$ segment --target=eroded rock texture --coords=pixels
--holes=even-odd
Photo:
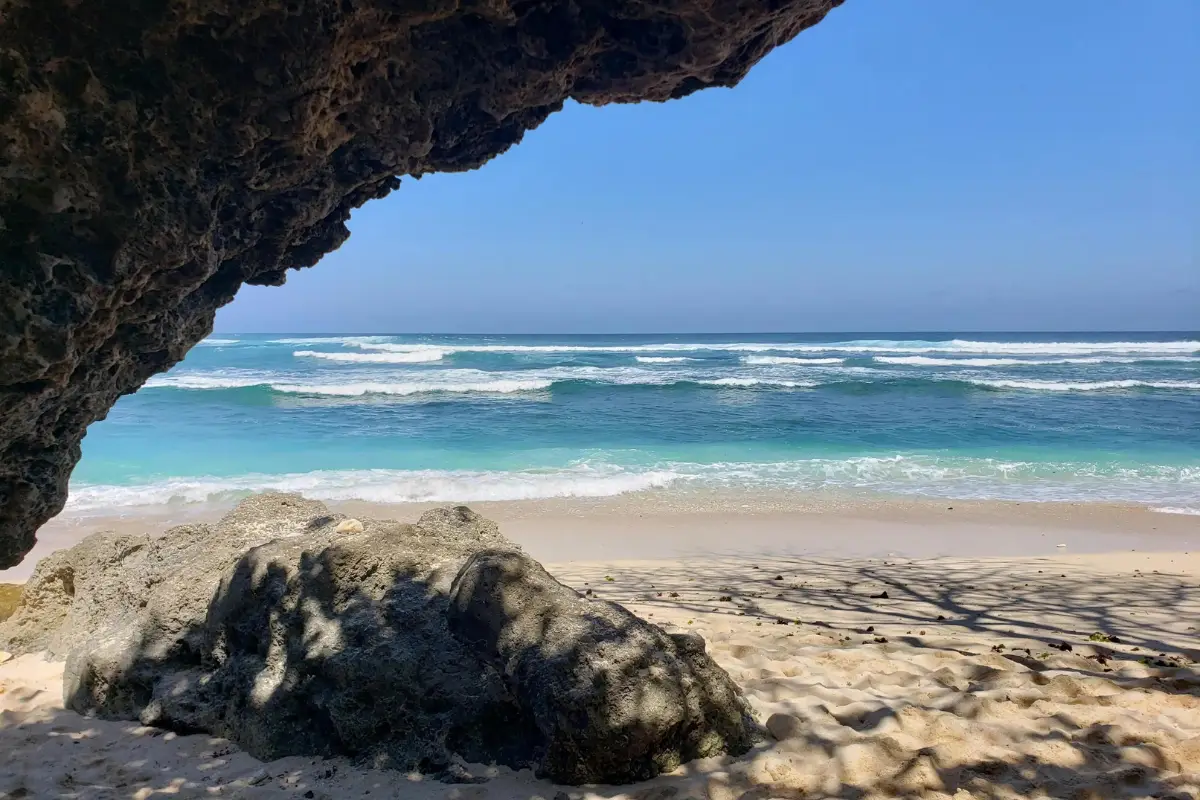
[[[280,285],[288,269],[310,266],[345,240],[349,211],[398,187],[398,176],[475,168],[512,145],[570,98],[589,104],[678,98],[704,87],[734,85],[763,54],[819,20],[842,0],[80,0],[0,0],[0,568],[20,562],[40,524],[61,509],[86,425],[103,417],[116,400],[175,363],[210,330],[214,313],[243,283]]]
[[[19,653],[45,650],[66,660],[64,700],[74,710],[187,732],[205,731],[230,738],[264,761],[291,755],[346,755],[372,764],[458,777],[462,760],[530,768],[561,783],[624,782],[648,778],[697,757],[747,751],[759,731],[739,690],[707,654],[700,636],[668,633],[612,603],[587,599],[560,583],[498,532],[496,525],[462,507],[430,510],[414,525],[366,519],[350,533],[322,504],[291,495],[263,495],[247,500],[218,524],[176,527],[158,538],[101,533],[40,562],[13,617],[0,625],[0,647]]]

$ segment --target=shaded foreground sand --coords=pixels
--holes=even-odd
[[[121,722],[88,720],[61,709],[59,665],[29,655],[0,666],[0,797],[373,797],[578,800],[588,798],[752,800],[771,797],[1200,798],[1200,557],[1191,553],[1130,553],[1007,559],[809,558],[767,555],[642,561],[582,562],[548,565],[553,574],[580,591],[620,602],[642,616],[669,627],[702,633],[713,656],[744,689],[760,719],[774,734],[744,757],[701,760],[649,782],[625,787],[555,787],[526,773],[476,766],[479,784],[447,785],[403,774],[357,768],[343,760],[290,758],[262,765],[227,742],[204,735],[180,736]]]

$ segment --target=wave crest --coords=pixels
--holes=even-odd
[[[963,382],[982,387],[1002,389],[1011,389],[1037,391],[1071,392],[1103,391],[1137,389],[1192,390],[1200,390],[1200,382],[1182,381],[1177,380],[1169,381],[1119,380],[1079,382],[1044,380],[999,380],[976,378],[969,378]]]
[[[271,389],[282,393],[349,397],[369,395],[383,395],[406,396],[429,393],[459,393],[510,394],[548,389],[554,382],[549,380],[496,380],[474,383],[430,382],[396,383],[362,383],[329,385],[319,384],[270,384]]]
[[[426,349],[439,349],[450,352],[509,353],[659,353],[682,352],[812,353],[893,353],[900,354],[943,353],[1030,355],[1136,354],[1200,354],[1200,341],[1089,342],[1083,341],[1043,342],[995,342],[957,339],[936,341],[926,340],[852,340],[833,342],[769,342],[681,343],[675,342],[620,345],[553,345],[396,343],[386,341],[386,337],[344,337],[338,340],[277,340],[282,343],[339,342],[360,348],[396,352],[411,352]]]
[[[391,336],[357,336],[339,336],[284,338],[268,340],[267,344],[296,345],[330,345],[361,346],[369,344],[386,342]]]
[[[140,506],[163,506],[232,501],[256,492],[271,491],[303,493],[306,497],[332,502],[353,500],[390,503],[507,501],[564,497],[602,497],[665,487],[683,476],[663,470],[631,471],[616,467],[575,466],[556,470],[495,471],[375,470],[322,471],[276,475],[181,478],[134,486],[84,485],[72,488],[67,511],[85,513]]]
[[[540,370],[496,372],[468,369],[383,374],[363,373],[360,379],[350,379],[349,374],[327,375],[309,379],[297,375],[232,371],[216,374],[191,373],[158,375],[147,382],[146,387],[204,391],[261,387],[284,394],[354,397],[366,395],[408,396],[429,393],[456,393],[511,394],[544,390],[560,384],[589,384],[599,386],[633,386],[652,387],[691,386],[724,388],[807,389],[822,387],[874,387],[881,391],[923,387],[958,387],[966,389],[1059,392],[1091,392],[1131,390],[1200,391],[1200,382],[1184,380],[1103,380],[1099,381],[1011,379],[933,374],[926,377],[897,377],[869,369],[844,371],[818,380],[798,380],[742,374],[724,375],[684,370],[658,370],[627,367],[560,367]],[[390,358],[395,354],[378,354]]]
[[[371,395],[407,396],[428,393],[454,393],[511,394],[548,389],[554,382],[548,379],[506,379],[463,381],[444,380],[393,382],[301,383],[275,377],[229,375],[217,376],[194,375],[168,376],[153,377],[146,385],[152,388],[169,388],[204,391],[258,387],[285,394],[348,397]]]
[[[299,492],[313,498],[332,501],[360,500],[379,502],[442,502],[609,496],[654,489],[823,491],[838,490],[881,492],[923,497],[1028,501],[1087,501],[1143,503],[1162,513],[1197,513],[1196,499],[1200,494],[1200,465],[1130,465],[1083,462],[1038,462],[921,454],[900,454],[842,458],[804,458],[787,461],[702,463],[671,461],[634,465],[595,460],[556,468],[495,471],[373,469],[224,477],[176,478],[139,485],[74,484],[67,509],[80,514],[127,507],[229,501],[256,491]]]
[[[345,363],[381,363],[388,364],[431,363],[441,361],[445,355],[445,351],[435,350],[424,350],[408,352],[354,353],[323,352],[312,351],[294,351],[293,356],[301,358],[312,358]]]
[[[845,363],[845,358],[811,358],[780,356],[761,356],[751,355],[741,357],[741,362],[750,365],[832,365]]]
[[[693,383],[703,386],[748,388],[758,387],[771,388],[814,388],[822,384],[814,381],[798,381],[752,378],[731,377],[712,379],[713,380],[679,381],[681,383]]]

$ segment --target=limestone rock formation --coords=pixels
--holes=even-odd
[[[414,525],[363,519],[361,533],[338,532],[341,517],[295,495],[264,495],[249,499],[215,526],[183,526],[156,538],[99,534],[40,563],[17,613],[0,627],[0,648],[20,653],[46,649],[67,659],[64,699],[74,710],[184,731],[206,731],[230,738],[263,760],[298,754],[351,756],[375,765],[432,772],[453,779],[462,760],[528,767],[561,783],[624,782],[646,778],[696,757],[747,750],[758,732],[745,701],[727,675],[706,655],[700,637],[669,635],[614,604],[586,599],[557,581],[500,534],[495,525],[465,508],[430,510]]]
[[[517,552],[489,550],[476,554],[461,568],[452,587],[450,616],[452,631],[492,656],[520,706],[530,714],[544,744],[539,760],[542,769],[564,783],[617,782],[648,778],[695,758],[749,747],[747,713],[735,686],[706,654],[702,637],[685,634],[673,637],[615,604],[588,600],[555,580],[535,561]]]
[[[288,269],[311,266],[346,239],[350,210],[399,186],[398,176],[473,169],[514,144],[569,99],[591,104],[677,98],[708,86],[733,86],[767,51],[821,20],[840,0],[640,0],[160,0],[0,0],[0,568],[14,565],[32,547],[36,528],[61,508],[85,430],[118,400],[173,364],[211,330],[214,314],[244,284],[279,285]]]

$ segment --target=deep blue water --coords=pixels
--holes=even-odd
[[[1136,501],[1159,507],[1200,508],[1200,333],[1156,334],[925,334],[597,336],[340,336],[226,335],[210,337],[173,370],[117,404],[107,420],[90,428],[67,510],[82,513],[173,503],[206,502],[272,486],[324,499],[465,500],[604,495],[654,488],[781,488],[807,492],[829,489],[972,498]]]

